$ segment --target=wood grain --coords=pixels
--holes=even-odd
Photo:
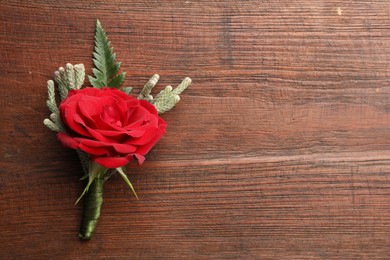
[[[278,1],[38,1],[0,1],[0,144],[0,259],[93,259],[97,258],[154,259],[305,259],[385,259],[390,257],[390,7],[389,1],[316,1],[312,0]],[[183,96],[177,108],[163,116],[168,123],[168,133],[149,155],[143,166],[130,165],[131,179],[140,198],[138,202],[119,177],[115,176],[106,185],[102,216],[92,242],[80,242],[77,236],[81,214],[81,205],[72,206],[84,187],[80,181],[81,169],[74,151],[64,149],[41,121],[50,114],[45,105],[47,80],[51,79],[53,71],[67,62],[85,64],[90,75],[95,18],[100,19],[127,74],[126,85],[136,87],[135,94],[152,74],[161,74],[159,89],[169,84],[176,85],[186,76],[193,78],[193,84]]]

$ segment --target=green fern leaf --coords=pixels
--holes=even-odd
[[[97,88],[101,88],[105,86],[119,88],[123,81],[125,77],[125,73],[118,74],[121,64],[120,62],[115,62],[116,54],[114,53],[107,36],[98,19],[96,25],[95,39],[95,43],[93,55],[93,63],[95,67],[92,69],[94,76],[88,76],[91,85]]]
[[[120,89],[122,90],[122,91],[129,95],[131,93],[132,89],[132,87],[125,87]]]
[[[123,81],[124,81],[126,73],[122,72],[124,73],[119,74],[112,79],[108,85],[110,87],[119,88]]]

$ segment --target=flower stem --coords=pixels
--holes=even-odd
[[[103,187],[105,180],[99,176],[94,179],[90,186],[88,191],[85,195],[83,202],[83,214],[82,221],[80,229],[79,237],[83,240],[87,240],[91,239],[96,227],[98,220],[100,216],[101,208],[103,201]]]

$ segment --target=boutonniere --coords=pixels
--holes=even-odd
[[[78,152],[84,173],[83,179],[87,179],[86,187],[76,203],[83,197],[83,216],[79,235],[81,239],[88,240],[92,237],[99,217],[103,200],[103,185],[114,174],[119,174],[138,198],[134,188],[127,177],[125,167],[130,161],[137,160],[139,164],[143,163],[147,154],[163,136],[166,130],[167,124],[159,115],[173,108],[180,99],[179,95],[190,85],[192,79],[186,78],[174,89],[170,86],[165,87],[160,93],[153,97],[150,92],[160,79],[157,74],[153,75],[136,98],[131,95],[132,87],[122,87],[125,77],[125,72],[119,72],[121,63],[115,61],[116,56],[100,23],[97,19],[94,46],[92,76],[88,76],[89,84],[84,84],[85,76],[85,69],[83,64],[72,65],[68,63],[65,68],[61,67],[54,74],[54,80],[47,81],[48,95],[47,105],[51,113],[50,118],[44,119],[44,124],[50,129],[56,132],[59,140],[65,147],[74,149]],[[57,88],[61,101],[59,106],[56,100],[55,88]]]

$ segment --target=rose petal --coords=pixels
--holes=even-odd
[[[139,165],[143,164],[144,160],[145,162],[145,157],[142,155],[138,154],[134,154],[135,157],[137,158],[138,162]]]
[[[115,99],[116,103],[112,106],[118,111],[119,117],[120,115],[121,122],[123,122],[127,119],[127,115],[128,109],[126,102],[125,102],[126,100],[119,98],[117,98]]]
[[[129,157],[95,157],[97,158],[92,158],[95,162],[107,168],[116,168],[121,167],[125,165],[130,162],[131,159],[127,158]]]
[[[107,138],[95,130],[87,126],[81,117],[77,114],[75,114],[74,117],[74,121],[78,123],[84,127],[84,129],[90,134],[88,134],[84,136],[91,137],[92,137],[97,140],[107,142],[111,142],[111,140]]]
[[[164,134],[166,130],[166,126],[167,126],[166,122],[160,118],[159,119],[159,128],[154,137],[150,142],[144,145],[139,147],[136,152],[137,153],[143,155],[147,154],[153,147],[161,138]]]
[[[77,108],[77,111],[80,116],[81,118],[82,116],[84,123],[85,121],[85,125],[87,125],[93,128],[96,128],[96,124],[94,120],[91,115],[88,115],[88,113],[86,113],[80,105],[80,103]]]
[[[95,118],[95,121],[97,125],[96,128],[99,129],[106,130],[110,130],[122,132],[123,131],[123,127],[116,126],[115,124],[110,124],[110,123],[105,121],[102,117],[102,115],[99,115],[99,118]]]
[[[103,120],[108,123],[110,124],[114,124],[115,126],[122,127],[121,116],[121,115],[118,110],[119,109],[114,106],[108,106],[108,105],[103,107],[103,110],[101,114]]]
[[[132,99],[135,100],[139,101],[138,100],[130,96],[124,92],[115,88],[111,88],[103,87],[102,89],[103,91],[97,96],[114,96],[124,100]]]
[[[144,155],[158,142],[166,131],[166,123],[159,117],[156,108],[146,101],[137,99],[128,95],[117,89],[103,88],[101,89],[89,88],[84,89],[70,91],[68,96],[60,105],[60,111],[61,119],[69,130],[70,136],[64,133],[58,134],[58,137],[65,146],[75,149],[79,148],[92,156],[92,159],[103,166],[109,168],[116,168],[125,165],[135,157],[141,165],[145,159]]]
[[[79,146],[79,150],[80,149],[88,154],[93,155],[100,155],[98,156],[104,155],[108,155],[108,153],[107,149],[102,148],[98,147],[92,147],[92,148],[86,145],[82,142],[80,142]]]
[[[98,141],[82,138],[75,138],[76,141],[80,143],[80,145],[82,144],[90,149],[94,149],[99,150],[99,148],[101,148],[108,152],[110,149],[114,150],[118,153],[128,154],[136,151],[137,147],[129,144],[115,143],[109,143]],[[96,154],[94,155],[98,155],[100,154]]]
[[[88,146],[91,147],[106,147],[111,145],[111,143],[101,142],[103,141],[93,140],[84,138],[80,138],[76,137],[74,139],[78,142]]]
[[[134,129],[135,130],[139,131],[142,130],[145,132],[142,136],[136,139],[132,139],[131,141],[127,142],[134,145],[144,145],[150,142],[155,136],[156,135],[159,128],[158,124],[158,120],[159,118],[155,116],[151,116],[150,121],[147,123],[139,127]]]
[[[101,107],[97,98],[93,97],[86,96],[82,98],[78,104],[80,111],[84,116],[92,120],[94,119],[92,117],[101,113]]]
[[[100,92],[101,94],[101,90],[97,88],[91,87],[87,87],[80,90],[73,90],[70,92],[77,92],[77,94],[80,94],[84,96],[95,96],[99,95]],[[68,96],[69,98],[69,93]]]
[[[146,132],[143,130],[139,130],[123,131],[119,132],[119,131],[106,130],[102,130],[96,129],[96,131],[107,137],[109,137],[115,139],[119,139],[131,137],[138,138],[136,137],[140,137]]]
[[[114,143],[109,146],[112,146],[115,150],[117,152],[123,154],[127,154],[135,152],[137,149],[137,147],[132,145],[126,144]]]
[[[154,115],[158,115],[157,109],[156,109],[154,105],[150,104],[149,102],[144,100],[140,100],[140,105],[146,109],[152,114]]]
[[[74,117],[77,113],[76,106],[76,102],[75,102],[62,106],[60,104],[60,112],[62,120],[66,126],[74,132],[75,132],[81,135],[88,136],[89,136],[88,132],[84,129],[86,128],[81,127],[79,123],[75,122]]]
[[[130,129],[133,127],[141,125],[144,121],[149,119],[150,115],[150,112],[145,109],[141,107],[138,107],[128,112],[128,116],[127,120],[124,121],[124,128],[126,129]]]
[[[63,132],[59,132],[57,135],[57,137],[62,144],[66,147],[73,149],[77,149],[79,145],[79,143],[67,134]]]

